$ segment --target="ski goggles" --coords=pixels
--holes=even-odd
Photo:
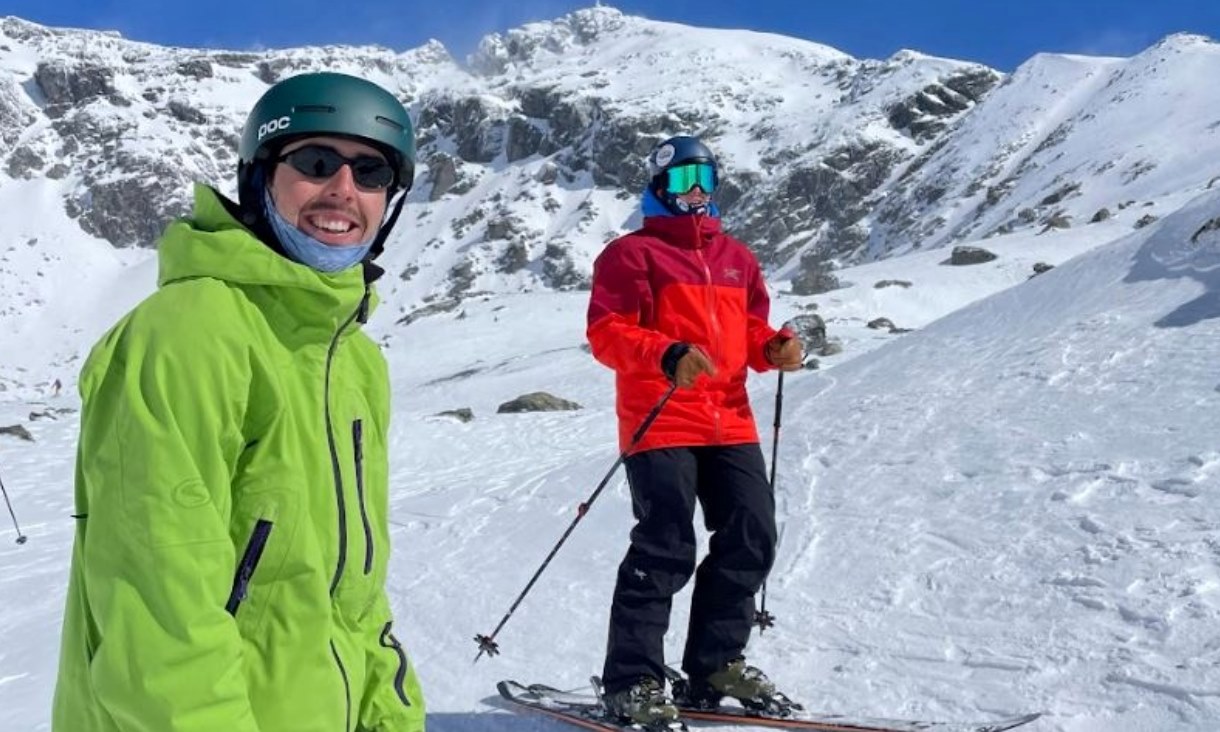
[[[688,163],[671,167],[666,170],[666,192],[675,195],[684,195],[697,185],[703,192],[709,194],[713,193],[717,185],[717,175],[715,166],[707,163]]]
[[[276,161],[287,163],[294,169],[305,176],[316,179],[327,179],[334,175],[345,165],[349,164],[355,184],[362,188],[376,190],[386,189],[394,182],[395,174],[394,168],[383,158],[369,155],[360,155],[353,158],[345,157],[332,148],[321,145],[311,144],[281,155]]]

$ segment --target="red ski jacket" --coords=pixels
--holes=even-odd
[[[773,368],[764,353],[765,343],[777,333],[768,325],[769,299],[756,258],[744,244],[722,232],[719,218],[701,215],[645,217],[643,228],[610,242],[595,261],[586,332],[594,357],[615,371],[620,448],[626,450],[635,431],[670,386],[661,364],[663,354],[673,343],[684,342],[701,349],[715,365],[716,376],[700,375],[692,389],[678,388],[633,452],[665,447],[723,445],[759,442],[746,388],[746,366],[762,371]]]

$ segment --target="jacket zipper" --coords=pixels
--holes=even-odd
[[[332,421],[330,402],[331,374],[334,357],[342,334],[350,324],[366,311],[369,292],[366,285],[365,293],[359,306],[339,327],[332,338],[328,348],[325,367],[324,386],[324,413],[327,441],[331,460],[336,496],[338,520],[338,548],[336,565],[329,591],[332,597],[336,592],[346,564],[347,544],[346,509],[341,468]]]
[[[361,419],[355,419],[352,424],[352,430],[355,466],[355,476],[358,499],[365,540],[365,551],[364,574],[367,575],[371,573],[373,567],[374,553],[374,541],[366,506],[364,486],[363,449],[363,423]]]
[[[711,271],[703,254],[701,248],[696,248],[695,253],[702,267],[706,280],[706,290],[705,302],[708,313],[711,332],[710,342],[718,345],[720,341],[720,327],[715,308],[715,290]],[[719,411],[705,394],[705,399],[708,399],[708,405],[711,410],[714,423],[715,442],[719,443],[723,438],[721,430],[721,416]]]
[[[350,682],[344,665],[333,641],[329,642],[333,657],[343,681],[345,700],[345,723],[344,732],[348,732],[351,728],[351,710],[352,704]]]
[[[248,592],[249,583],[260,560],[273,525],[271,521],[259,519],[256,523],[237,568],[234,579],[232,589],[225,608],[230,615],[235,616],[238,609]]]
[[[327,351],[324,380],[324,414],[327,442],[330,455],[336,495],[338,526],[338,553],[335,570],[329,590],[331,597],[335,594],[345,569],[347,548],[346,508],[341,469],[333,426],[330,401],[331,377],[334,357],[343,332],[358,318],[363,323],[367,317],[370,291],[366,283],[364,294],[357,308],[340,325],[332,338]],[[344,732],[351,730],[352,703],[350,682],[345,668],[333,640],[330,643],[332,654],[343,682],[345,699],[345,723]]]
[[[696,249],[695,252],[704,273],[706,281],[705,296],[705,305],[708,311],[712,342],[718,344],[720,339],[720,327],[715,308],[715,292],[712,274],[701,249]]]
[[[408,669],[408,660],[401,644],[391,632],[392,622],[387,622],[383,628],[380,639],[380,645],[385,648],[394,650],[398,656],[399,664],[394,679],[394,689],[404,706],[412,706],[405,690],[405,682]]]

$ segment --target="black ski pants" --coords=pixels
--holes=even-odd
[[[682,669],[693,678],[706,677],[742,654],[751,632],[755,608],[754,599],[774,561],[776,540],[775,505],[759,443],[738,445],[665,448],[636,453],[625,460],[636,523],[630,534],[631,544],[619,568],[611,611],[608,650],[602,679],[608,692],[620,691],[646,675],[664,681],[663,638],[668,628],[672,599],[696,571],[696,547],[694,520],[696,500],[702,507],[706,527],[711,533],[708,554],[697,569]]]

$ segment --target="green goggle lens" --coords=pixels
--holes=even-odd
[[[716,172],[714,166],[706,163],[689,163],[669,168],[666,172],[667,178],[666,189],[668,193],[675,195],[684,195],[697,185],[705,193],[709,194],[713,193],[716,187]]]

